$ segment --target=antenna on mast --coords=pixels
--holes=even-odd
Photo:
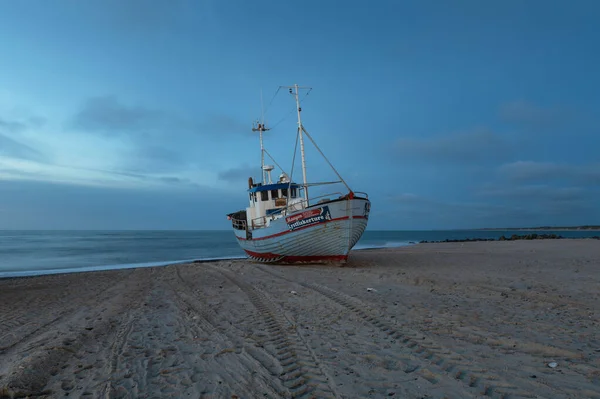
[[[299,89],[307,89],[312,90],[308,87],[301,87],[297,85],[299,84],[294,84],[294,86],[287,86],[289,93],[293,95],[295,99],[296,103],[296,107],[298,120],[298,134],[300,143],[301,155],[303,178],[304,195],[307,206],[308,206],[308,186],[306,172],[306,166],[303,135],[304,130],[301,119],[301,111],[299,95]]]
[[[263,95],[263,91],[261,87],[261,121],[263,125],[265,124],[264,115],[264,108]]]
[[[301,87],[296,84],[293,86],[281,86],[289,89],[289,93],[294,96],[296,103],[298,122],[298,128],[297,141],[300,140],[301,155],[303,178],[303,184],[306,203],[308,207],[308,186],[306,172],[306,162],[305,158],[303,134],[304,133],[329,165],[340,180],[340,182],[344,184],[352,196],[354,195],[352,191],[348,185],[324,154],[313,139],[306,130],[303,125],[301,119],[301,102],[299,98],[299,89],[308,89],[307,96],[313,88],[307,87]],[[293,169],[293,162],[292,164],[292,171]],[[295,151],[294,156],[295,158]]]
[[[264,155],[265,151],[263,143],[263,131],[267,131],[271,129],[266,128],[264,118],[264,109],[263,98],[262,87],[261,89],[261,121],[256,123],[256,127],[253,126],[252,131],[258,131],[260,136],[261,158],[261,166],[262,184],[264,185],[266,182],[266,176],[267,172],[265,168],[264,161]]]

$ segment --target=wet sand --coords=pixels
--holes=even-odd
[[[0,280],[0,397],[171,398],[391,398],[600,398],[600,242],[596,240],[546,240],[534,241],[425,244],[395,249],[355,251],[346,267],[312,265],[297,267],[260,265],[243,260],[190,264],[142,269],[81,273]]]

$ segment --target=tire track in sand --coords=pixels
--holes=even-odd
[[[60,316],[45,324],[46,328],[53,324],[58,324],[57,328],[37,335],[33,340],[29,340],[41,327],[23,337],[15,343],[9,352],[13,357],[11,368],[15,371],[4,381],[5,391],[9,396],[22,397],[18,395],[40,396],[49,393],[53,397],[64,391],[66,395],[74,388],[75,377],[82,388],[89,380],[89,370],[93,370],[94,365],[83,358],[94,351],[94,345],[99,344],[98,337],[111,328],[106,321],[94,323],[93,321],[108,320],[114,312],[110,309],[118,307],[122,300],[121,295],[111,295],[110,292],[128,292],[120,285],[111,288],[109,292],[103,290],[104,287],[98,287],[97,291],[86,292],[90,295],[82,299],[82,303],[64,304],[68,308],[61,312]],[[88,287],[81,287],[71,295],[81,295],[81,291]],[[106,302],[99,299],[103,294],[107,297]],[[102,303],[101,310],[96,304]],[[124,278],[125,283],[129,280]]]
[[[44,331],[48,327],[58,322],[63,319],[66,315],[71,313],[72,309],[63,312],[58,316],[45,323],[39,325],[32,330],[26,333],[21,335],[14,341],[4,346],[0,346],[0,354],[4,354],[4,352],[9,350],[13,348],[19,344],[25,341],[29,338],[35,335],[40,331]],[[9,336],[14,336],[14,333],[9,333],[4,336],[0,337],[0,343]],[[30,322],[20,326],[24,328],[31,325],[31,326],[35,324],[34,322]]]
[[[5,321],[0,326],[0,355],[5,355],[13,348],[44,331],[48,330],[48,327],[58,323],[68,315],[72,314],[78,307],[70,301],[73,296],[80,296],[81,286],[71,289],[71,285],[67,284],[65,289],[59,296],[47,298],[37,295],[32,301],[24,302],[26,309],[28,309],[27,314],[22,314],[22,307],[14,308],[6,306],[0,306],[0,314],[4,314]],[[110,282],[108,279],[101,279],[99,284],[85,292],[92,295],[91,300],[94,300],[103,294]],[[52,312],[59,308],[59,312]],[[11,337],[15,340],[10,342]]]
[[[207,264],[208,270],[212,270],[224,276],[236,285],[247,295],[254,307],[258,310],[270,337],[267,341],[273,345],[277,351],[275,355],[284,370],[279,377],[290,392],[293,398],[337,398],[338,396],[333,388],[328,383],[329,379],[321,368],[313,353],[295,326],[283,313],[266,295],[249,284],[235,277],[233,273],[220,267]]]
[[[106,357],[105,369],[104,374],[106,378],[100,391],[98,397],[107,398],[112,398],[118,395],[117,391],[119,387],[115,382],[120,382],[122,375],[118,375],[121,364],[119,357],[126,359],[130,356],[127,351],[128,342],[135,325],[139,320],[140,315],[135,313],[141,311],[141,303],[146,301],[152,284],[151,278],[155,271],[151,269],[150,275],[144,274],[141,280],[133,287],[128,287],[129,281],[125,279],[122,283],[127,284],[119,290],[127,293],[121,301],[126,302],[127,306],[118,319],[118,326],[110,344],[110,348]],[[115,321],[111,321],[109,325],[114,325]]]
[[[386,320],[387,317],[358,299],[319,284],[292,280],[262,266],[254,265],[256,269],[273,276],[301,286],[316,292],[352,312],[390,337],[393,343],[399,345],[403,354],[418,358],[432,368],[461,382],[475,394],[497,399],[528,398],[534,398],[539,396],[534,393],[537,387],[531,387],[533,392],[527,392],[505,381],[499,376],[492,373],[486,369],[474,367],[469,361],[428,339],[422,334],[410,331]],[[426,370],[422,376],[435,384],[439,377]]]
[[[128,310],[122,318],[120,319],[119,326],[111,346],[106,373],[108,379],[105,383],[100,397],[111,398],[113,395],[114,388],[112,383],[114,376],[118,369],[119,363],[119,358],[123,353],[129,336],[133,328],[133,322],[132,311]]]
[[[202,327],[208,331],[215,332],[224,333],[223,329],[218,327],[221,325],[221,318],[213,311],[205,305],[205,298],[201,298],[193,287],[191,287],[186,279],[181,274],[179,265],[174,265],[174,269],[177,277],[182,285],[191,297],[200,302],[197,305],[190,303],[178,289],[170,283],[169,284],[173,292],[180,301],[192,309],[200,317],[200,321],[204,326]],[[227,334],[222,334],[224,339],[232,339],[231,335]]]
[[[197,324],[199,331],[195,335],[202,331],[210,335],[212,344],[222,345],[223,349],[214,356],[218,357],[227,353],[231,353],[237,356],[244,375],[252,376],[250,383],[255,386],[239,385],[239,380],[245,378],[236,374],[241,371],[225,367],[217,371],[225,376],[234,391],[239,392],[254,390],[266,392],[264,397],[282,397],[287,390],[280,380],[273,380],[272,376],[278,377],[282,368],[278,365],[277,359],[265,350],[262,344],[251,338],[255,345],[243,342],[246,332],[236,327],[237,323],[233,323],[208,305],[208,297],[195,287],[189,284],[190,278],[186,279],[181,273],[180,264],[172,267],[180,284],[177,288],[172,282],[168,282],[177,300],[196,316],[189,316],[193,325]],[[255,323],[255,318],[252,313],[246,317],[251,323]],[[224,397],[220,392],[213,391],[212,394]],[[218,388],[225,388],[223,385],[218,385]],[[215,274],[222,278],[222,274]],[[209,271],[203,268],[203,272]],[[237,285],[231,284],[238,289]]]

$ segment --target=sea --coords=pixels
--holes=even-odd
[[[210,260],[244,258],[244,254],[231,231],[20,231],[0,231],[0,278],[72,272],[91,271],[158,266],[200,260]],[[567,231],[493,230],[373,231],[367,230],[353,250],[399,247],[415,244],[423,240],[438,241],[449,239],[488,238],[535,233],[542,234],[556,234],[568,238],[584,238],[600,235],[598,231],[573,230]]]

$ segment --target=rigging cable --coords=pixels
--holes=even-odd
[[[268,111],[274,100],[282,86],[279,86],[269,103],[266,108],[264,112],[263,117]]]
[[[285,172],[285,171],[276,161],[266,149],[264,149],[264,151],[269,157],[284,174]]]
[[[302,130],[307,136],[321,155],[322,155],[325,160],[336,174],[341,181],[346,187],[348,190],[352,192],[351,188],[348,185],[335,168],[324,154],[310,135],[304,128],[302,125]]]
[[[292,110],[275,124],[275,125],[270,128],[272,130],[286,119],[293,113],[297,111],[295,105],[293,110]],[[313,88],[309,89],[302,99],[300,100],[300,104],[304,101],[312,89]]]
[[[297,151],[298,141],[300,133],[300,130],[298,129],[294,151],[289,179],[286,206],[286,212],[289,207],[289,199],[291,195],[291,186],[293,179],[293,174],[295,159]]]

